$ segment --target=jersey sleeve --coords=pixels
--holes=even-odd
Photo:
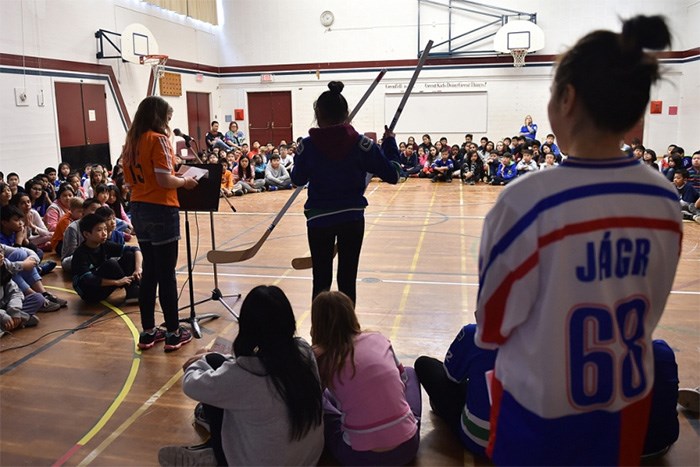
[[[538,288],[538,248],[536,227],[526,219],[510,205],[504,197],[509,191],[503,191],[496,205],[487,216],[482,230],[479,264],[480,273],[476,315],[477,323],[476,344],[484,348],[495,348],[504,343],[515,328],[527,319],[535,302]]]
[[[371,141],[364,137],[360,142],[360,146],[363,157],[362,160],[362,168],[367,172],[378,176],[384,181],[389,183],[396,184],[399,179],[400,165],[398,161],[398,149],[394,138],[386,138],[382,143],[382,148],[373,143],[365,148],[366,141]]]
[[[470,358],[470,348],[474,348],[474,342],[475,326],[464,326],[455,338],[449,348],[444,361],[444,368],[449,379],[459,384],[466,379],[468,374]]]
[[[304,151],[304,141],[299,143],[294,160],[294,166],[291,173],[292,182],[297,186],[302,186],[308,183],[310,174],[309,171],[309,162],[308,153]]]
[[[164,135],[158,135],[156,141],[152,146],[151,160],[153,167],[153,171],[156,173],[161,173],[170,174],[174,173],[174,162],[173,158],[174,152],[170,144],[168,137]]]

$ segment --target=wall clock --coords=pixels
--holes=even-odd
[[[331,11],[327,10],[320,14],[320,20],[321,24],[325,27],[329,27],[333,24],[334,20],[334,15]]]

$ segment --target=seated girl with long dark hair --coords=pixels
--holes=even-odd
[[[307,342],[295,336],[296,324],[291,304],[282,290],[275,286],[259,286],[250,291],[242,305],[239,320],[239,333],[233,344],[233,357],[214,353],[194,356],[184,364],[183,390],[190,397],[204,403],[204,412],[210,427],[211,437],[207,444],[191,447],[168,446],[161,449],[159,455],[160,465],[316,465],[323,449],[322,396],[317,367],[311,348]]]

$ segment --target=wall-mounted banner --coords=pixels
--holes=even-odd
[[[442,81],[438,82],[416,82],[412,92],[437,92],[466,91],[475,90],[482,91],[486,90],[487,85],[487,81],[478,81],[480,82],[470,81],[467,82],[463,81]],[[399,92],[403,92],[409,83],[391,83],[385,85],[386,91],[390,93]]]

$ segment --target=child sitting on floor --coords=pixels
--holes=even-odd
[[[79,225],[79,220],[85,215],[94,213],[101,206],[99,202],[96,198],[88,198],[83,201],[82,208],[82,213],[71,222],[65,230],[62,245],[60,249],[61,262],[64,272],[71,274],[72,256],[78,247],[83,241],[83,237],[80,232]]]
[[[43,251],[51,251],[50,241],[52,234],[45,225],[42,218],[36,210],[32,209],[31,204],[31,199],[27,193],[20,193],[12,198],[10,204],[16,206],[24,214],[25,230],[25,234],[29,241],[39,249]]]
[[[4,334],[19,328],[36,326],[40,320],[35,314],[44,304],[46,300],[39,294],[31,294],[25,297],[12,279],[12,275],[5,263],[4,252],[0,248],[0,337]]]
[[[107,202],[107,204],[114,212],[116,219],[120,219],[128,224],[129,232],[125,232],[126,241],[130,240],[133,229],[131,225],[130,219],[127,214],[123,198],[119,189],[116,185],[110,184],[108,187],[109,196]]]
[[[317,295],[312,304],[311,313],[311,337],[318,364],[322,385],[327,389],[324,394],[324,416],[325,446],[342,465],[405,465],[413,460],[418,450],[420,437],[421,393],[415,371],[402,365],[397,358],[388,339],[378,332],[370,332],[361,330],[351,299],[341,292],[325,291]]]
[[[138,303],[139,283],[142,272],[142,254],[138,247],[120,245],[107,240],[107,227],[104,219],[96,214],[88,214],[80,220],[79,227],[84,240],[74,253],[72,258],[73,286],[80,297],[87,302],[98,302],[105,299],[118,288],[126,288],[126,304]]]
[[[107,229],[107,239],[119,245],[125,245],[126,241],[125,234],[116,230],[116,226],[117,220],[114,211],[108,206],[100,206],[94,213],[99,216],[104,218]]]
[[[0,211],[0,243],[10,246],[26,248],[30,250],[36,254],[41,262],[42,257],[43,259],[44,252],[35,245],[30,242],[26,234],[24,219],[24,213],[14,205],[10,205]],[[46,261],[38,265],[38,270],[40,275],[44,275],[49,273],[56,267],[56,263],[52,261]]]
[[[33,251],[25,248],[8,246],[0,243],[0,250],[4,258],[4,267],[10,272],[13,281],[19,288],[25,297],[35,294],[41,296],[41,307],[39,311],[55,311],[62,307],[67,306],[67,301],[59,298],[46,291],[43,285],[37,266],[39,263],[39,258]]]
[[[63,243],[64,235],[66,230],[70,224],[72,222],[81,218],[83,213],[83,199],[78,197],[73,197],[70,201],[69,206],[70,210],[61,217],[57,224],[50,241],[51,248],[60,255]]]
[[[265,182],[269,191],[273,191],[279,189],[291,189],[292,185],[291,178],[286,168],[281,163],[280,156],[277,154],[273,154],[270,158],[269,163],[265,170]]]

